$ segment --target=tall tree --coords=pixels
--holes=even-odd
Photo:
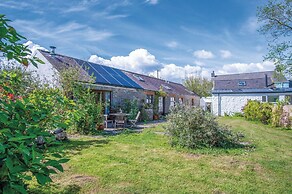
[[[266,36],[269,43],[269,53],[265,56],[265,60],[270,60],[274,62],[276,66],[276,70],[285,74],[285,75],[292,76],[292,44],[291,40],[292,28],[292,0],[270,0],[266,5],[259,8],[258,11],[258,21],[262,24],[259,30],[260,33]]]
[[[211,81],[207,79],[197,75],[198,76],[192,76],[186,79],[184,83],[185,87],[189,90],[196,93],[198,96],[202,97],[206,97],[211,95],[211,92],[213,85]]]

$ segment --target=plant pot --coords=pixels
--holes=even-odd
[[[159,119],[159,115],[155,114],[154,116],[153,114],[153,120],[158,120]]]
[[[104,125],[102,124],[97,124],[96,127],[97,130],[104,130]]]

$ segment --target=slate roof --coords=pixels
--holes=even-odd
[[[154,77],[141,74],[139,74],[127,71],[125,71],[123,72],[127,75],[138,84],[145,90],[155,91],[159,91],[162,86],[163,91],[164,91],[169,94],[182,95],[196,95],[196,94],[186,89],[183,85],[178,83],[172,82],[166,80],[160,79]],[[138,78],[141,77],[143,81],[142,81]]]
[[[163,90],[169,94],[184,95],[192,95],[192,96],[196,95],[196,94],[190,91],[189,91],[181,84],[160,79],[157,78],[123,70],[117,69],[117,70],[121,71],[129,78],[139,86],[135,88],[142,89],[152,91],[159,91],[161,86],[162,86]],[[59,71],[70,66],[76,66],[80,65],[80,60],[87,64],[87,61],[85,61],[71,57],[66,56],[58,54],[55,54],[53,57],[49,52],[45,51],[39,50],[42,55],[50,62],[57,71]],[[84,81],[85,82],[89,80],[90,79],[87,72],[84,70],[82,78],[80,81]],[[142,78],[143,80],[142,82],[138,77]],[[98,83],[98,81],[95,82]],[[95,63],[90,63],[93,64]],[[95,64],[98,65],[100,64]],[[117,68],[112,68],[115,69]]]
[[[276,89],[274,85],[274,82],[279,81],[288,81],[284,78],[276,78],[274,72],[275,71],[265,71],[263,72],[243,73],[239,74],[219,75],[212,77],[214,84],[212,92],[213,94],[224,93],[263,93],[278,92],[276,93],[283,92],[291,92],[289,88],[284,89]],[[241,82],[245,82],[244,83],[243,85],[238,84]]]
[[[214,81],[214,90],[218,90],[235,89],[258,89],[265,88],[268,86],[272,88],[273,80],[273,76],[274,72],[272,71],[265,71],[265,72],[245,73],[239,74],[221,75],[217,75],[217,76],[212,78]],[[244,86],[239,86],[239,82],[244,82],[247,84]],[[267,85],[266,84],[266,77],[267,79]]]

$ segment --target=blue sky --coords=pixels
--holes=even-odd
[[[257,32],[258,25],[256,15],[257,7],[267,2],[263,0],[152,0],[85,0],[81,1],[67,0],[59,1],[55,0],[45,1],[19,1],[0,1],[0,12],[5,14],[14,22],[10,23],[23,35],[34,43],[47,48],[51,45],[56,45],[58,53],[101,63],[147,74],[159,69],[163,78],[169,77],[179,82],[187,74],[193,74],[200,71],[206,77],[213,70],[219,73],[232,73],[269,70],[273,68],[273,64],[269,62],[263,62],[263,56],[267,51],[265,37]]]

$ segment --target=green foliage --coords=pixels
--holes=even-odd
[[[194,108],[183,106],[177,106],[173,108],[171,113],[167,117],[167,123],[165,126],[165,128],[168,132],[170,136],[170,141],[172,145],[176,145],[193,149],[193,148],[212,147],[217,147],[228,148],[233,147],[238,145],[239,137],[238,135],[233,133],[225,127],[220,125],[216,120],[214,116],[207,112],[205,112],[199,108]]]
[[[279,102],[278,102],[276,106],[275,105],[272,111],[272,116],[273,114],[271,121],[271,125],[274,127],[279,127],[280,125],[281,116],[283,112],[283,104]]]
[[[0,73],[0,193],[27,193],[26,189],[25,181],[31,180],[34,176],[39,184],[44,184],[52,181],[49,175],[63,170],[61,163],[67,162],[67,159],[53,159],[62,157],[57,154],[50,157],[46,155],[47,147],[49,145],[55,144],[55,138],[46,130],[45,126],[48,126],[48,119],[54,127],[65,127],[62,118],[54,112],[40,103],[47,100],[46,95],[40,95],[31,91],[39,89],[39,83],[32,76],[21,69],[8,69],[4,67]],[[17,33],[15,29],[8,24],[9,20],[4,15],[0,15],[0,52],[9,60],[16,61],[28,67],[29,63],[37,67],[37,63],[44,63],[36,57],[30,57],[31,51],[20,42],[26,38]],[[64,101],[58,100],[61,105]]]
[[[262,103],[258,101],[254,100],[249,100],[243,109],[244,115],[244,116],[247,120],[256,121],[260,121],[264,124],[270,124],[272,119],[272,114],[273,104],[266,102]]]
[[[270,60],[276,63],[276,70],[279,72],[283,72],[287,75],[291,75],[292,71],[292,44],[291,40],[292,28],[292,0],[270,0],[267,4],[259,8],[258,13],[258,20],[262,25],[259,31],[267,37],[269,42],[269,53],[265,57],[266,60]]]
[[[235,114],[234,112],[232,116],[235,117],[244,117],[243,113],[239,112],[235,112]]]
[[[138,100],[136,99],[132,100],[128,99],[124,99],[120,105],[119,106],[122,110],[123,112],[131,114],[128,117],[128,119],[133,119],[131,120],[135,119],[136,116],[139,111],[139,109]]]
[[[159,95],[155,94],[154,96],[153,109],[153,113],[154,115],[158,115],[159,111]]]
[[[102,116],[103,109],[103,105],[100,101],[99,103],[97,93],[93,92],[90,87],[90,84],[81,83],[80,81],[85,81],[88,83],[92,83],[94,79],[86,74],[86,72],[80,67],[75,66],[71,66],[66,68],[59,72],[59,82],[61,86],[64,95],[70,98],[74,98],[75,105],[74,109],[76,110],[75,113],[71,119],[72,124],[68,132],[84,134],[88,134],[93,133],[96,129],[96,124],[103,124],[103,114]]]
[[[88,134],[92,133],[96,131],[96,124],[103,124],[103,117],[102,113],[103,109],[102,103],[97,103],[97,95],[95,92],[91,91],[91,89],[82,84],[75,83],[75,86],[73,90],[73,93],[75,100],[76,107],[75,107],[77,111],[75,117],[72,122],[72,126],[71,130],[72,132],[76,132],[82,134]]]
[[[32,65],[37,66],[36,62],[40,63],[44,63],[42,61],[35,57],[27,57],[30,56],[31,52],[28,48],[21,43],[21,41],[25,40],[25,37],[24,37],[17,33],[17,31],[11,26],[7,23],[11,21],[4,16],[6,15],[0,15],[0,52],[9,60],[15,60],[25,66],[29,66],[29,63],[34,64]]]
[[[40,103],[47,101],[48,97],[34,92],[30,95],[24,96],[19,96],[20,92],[12,89],[20,83],[21,77],[16,77],[12,79],[5,79],[5,77],[14,77],[14,71],[10,74],[6,71],[2,71],[0,81],[1,85],[0,100],[0,180],[0,193],[26,193],[26,186],[24,182],[32,179],[32,176],[36,177],[39,184],[44,184],[52,181],[49,175],[56,172],[56,170],[63,171],[61,164],[67,162],[67,159],[53,159],[45,155],[48,145],[52,145],[55,144],[55,137],[48,132],[45,127],[49,122],[54,127],[64,127],[65,124],[62,121],[62,117],[58,115],[48,107]],[[38,145],[36,139],[39,139],[46,144]],[[54,155],[59,158],[60,158],[60,155]],[[60,104],[64,102],[58,100]]]
[[[195,93],[199,96],[202,97],[206,97],[211,95],[211,92],[213,85],[212,81],[209,80],[200,76],[193,76],[188,78],[187,78],[184,83],[185,87],[189,90]]]

